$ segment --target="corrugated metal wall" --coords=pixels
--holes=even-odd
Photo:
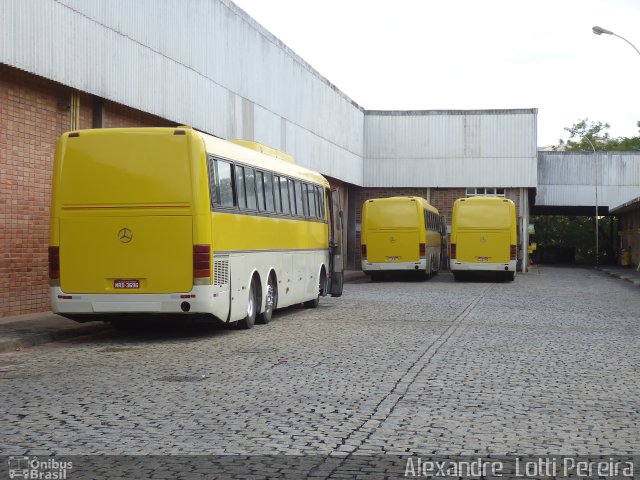
[[[108,0],[2,0],[0,7],[0,61],[86,92],[227,138],[254,139],[292,153],[299,163],[350,183],[362,184],[363,130],[363,110],[229,0]]]
[[[536,145],[537,109],[521,110],[441,111],[385,112],[367,111],[365,117],[365,167],[364,178],[365,186],[376,187],[400,186],[457,187],[469,186],[504,187],[535,187],[537,183],[536,160],[537,149]]]
[[[535,202],[537,206],[595,206],[595,186],[597,177],[598,191],[598,205],[613,208],[640,195],[640,153],[632,152],[599,152],[595,154],[586,152],[538,152],[538,187]]]

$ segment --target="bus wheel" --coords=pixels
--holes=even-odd
[[[267,286],[265,304],[265,310],[258,317],[258,322],[264,324],[268,324],[272,317],[273,312],[277,305],[277,288],[273,276],[270,276],[268,282]]]
[[[240,328],[246,329],[250,329],[254,326],[256,318],[256,309],[258,304],[256,294],[255,280],[252,280],[250,284],[248,295],[247,311],[246,315],[243,319],[239,321]]]
[[[511,271],[510,272],[506,272],[506,280],[512,282],[510,281],[514,281],[515,277],[515,272]]]

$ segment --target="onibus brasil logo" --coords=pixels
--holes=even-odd
[[[73,468],[72,462],[58,460],[54,458],[48,458],[45,460],[40,460],[36,457],[22,456],[10,456],[8,460],[9,472],[9,479],[16,479],[51,480],[66,480],[68,471]]]

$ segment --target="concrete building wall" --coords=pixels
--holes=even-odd
[[[587,152],[538,152],[538,166],[539,176],[535,204],[540,207],[569,206],[596,206],[596,183],[598,186],[598,205],[607,208],[612,208],[640,195],[640,152],[599,152],[595,154]]]
[[[240,138],[258,141],[293,154],[299,164],[353,184],[362,185],[363,129],[363,110],[280,41],[229,0],[194,0],[187,3],[177,0],[109,0],[3,0],[0,18],[0,61],[93,95],[225,138]]]
[[[453,187],[472,186],[495,187],[535,187],[537,183],[537,160],[536,137],[537,109],[521,110],[424,111],[393,112],[367,111],[365,117],[365,145],[364,186],[371,187],[405,186],[410,187]]]

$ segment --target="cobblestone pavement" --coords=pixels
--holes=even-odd
[[[640,452],[640,297],[637,288],[594,270],[542,267],[509,283],[470,282],[456,283],[448,273],[426,282],[400,280],[371,283],[367,279],[346,285],[342,299],[323,299],[318,309],[291,308],[276,314],[270,324],[247,331],[206,326],[164,328],[153,333],[108,331],[101,334],[0,355],[1,424],[0,453],[8,455],[165,454],[338,454],[346,457],[373,454],[528,455],[630,454]]]

